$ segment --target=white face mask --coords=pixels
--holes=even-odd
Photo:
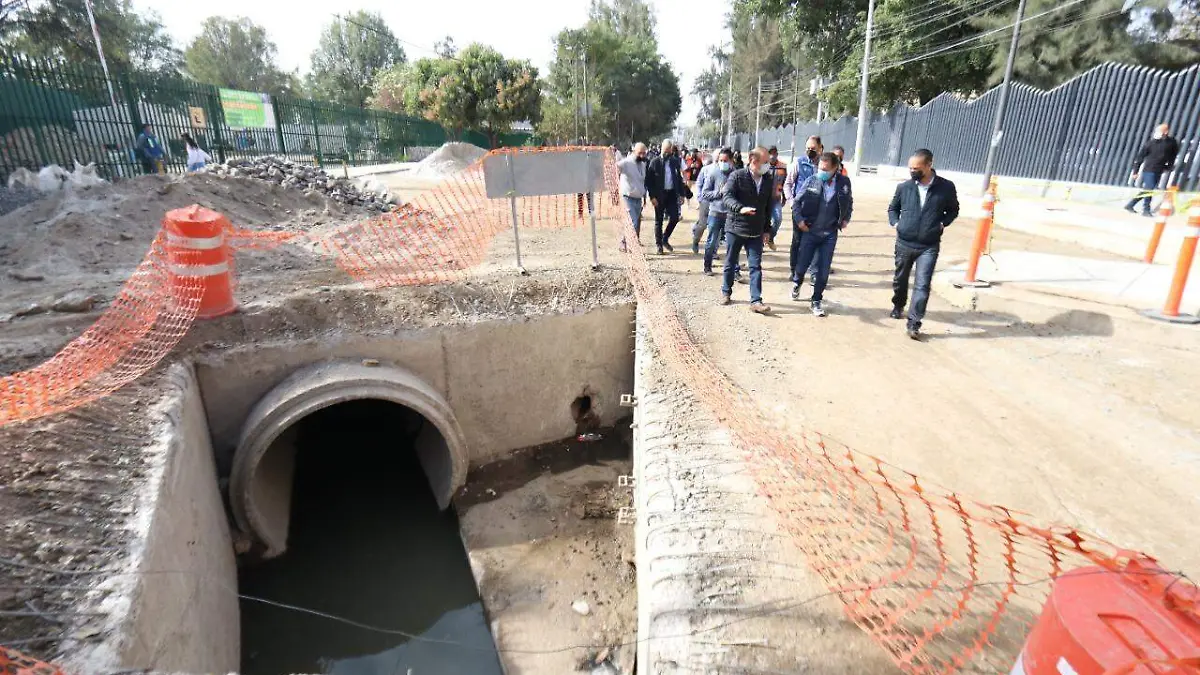
[[[768,164],[763,164],[759,169],[759,173],[764,176],[771,172],[771,166]]]
[[[1161,131],[1157,130],[1153,133],[1153,138],[1155,139],[1159,139],[1163,138],[1165,134]]]

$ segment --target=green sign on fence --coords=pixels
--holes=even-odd
[[[262,128],[275,126],[273,111],[269,110],[270,106],[268,95],[254,92],[250,92],[220,88],[219,94],[227,126],[234,128]]]

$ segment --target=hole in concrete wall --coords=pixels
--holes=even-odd
[[[585,392],[571,403],[570,408],[571,414],[576,424],[576,433],[582,433],[596,429],[600,426],[600,418],[593,406],[593,400],[591,394]]]
[[[500,667],[452,509],[440,512],[419,458],[422,450],[445,441],[422,415],[406,407],[385,401],[363,400],[337,404],[313,413],[293,426],[296,457],[287,551],[280,557],[240,570],[239,589],[245,595],[316,610],[364,624],[463,643],[459,646],[413,640],[259,602],[242,600],[242,672],[248,675],[276,675],[295,672],[358,673],[452,672],[500,674]]]

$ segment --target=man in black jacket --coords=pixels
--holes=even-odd
[[[655,236],[658,255],[664,255],[664,249],[668,252],[673,251],[669,239],[680,219],[680,208],[682,200],[691,196],[682,177],[680,159],[671,140],[667,139],[662,142],[662,154],[651,161],[646,172],[645,187],[655,210]],[[663,226],[664,215],[668,217],[668,225],[664,233]]]
[[[852,216],[853,202],[850,179],[840,173],[840,162],[836,154],[829,152],[820,156],[816,173],[796,188],[792,212],[794,232],[802,233],[802,239],[796,258],[796,264],[792,271],[792,300],[798,300],[805,272],[811,265],[815,267],[811,308],[813,315],[819,317],[826,316],[822,301],[839,232],[846,227]]]
[[[1144,198],[1143,215],[1148,217],[1152,215],[1151,206],[1152,191],[1156,190],[1162,175],[1172,172],[1179,149],[1179,142],[1169,135],[1169,124],[1163,123],[1156,127],[1153,137],[1143,145],[1135,157],[1132,169],[1131,180],[1139,183],[1140,191],[1125,207],[1127,211],[1134,212],[1137,202]]]
[[[897,230],[891,318],[902,319],[908,296],[909,277],[915,264],[916,279],[913,297],[907,316],[907,333],[910,338],[919,340],[922,321],[925,314],[943,230],[955,220],[959,213],[959,204],[954,183],[936,175],[933,166],[933,155],[928,149],[919,149],[909,158],[910,179],[898,185],[888,210],[889,222]]]
[[[748,166],[733,172],[726,181],[722,192],[723,202],[728,214],[725,228],[726,244],[726,256],[722,289],[722,305],[730,305],[735,273],[738,266],[740,250],[744,247],[748,257],[751,304],[751,311],[762,314],[768,313],[771,308],[762,302],[762,256],[764,241],[764,228],[774,196],[774,181],[770,174],[767,148],[757,147],[750,152]]]

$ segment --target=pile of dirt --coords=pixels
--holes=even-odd
[[[223,164],[219,164],[209,167],[207,171],[223,176],[242,177],[255,179],[302,191],[307,196],[320,193],[342,204],[361,207],[370,211],[383,212],[390,210],[395,200],[388,193],[386,189],[361,189],[348,180],[329,176],[325,171],[319,168],[272,156],[249,159],[232,159]]]
[[[457,142],[453,142],[445,144],[417,164],[411,171],[411,175],[424,178],[442,178],[460,172],[475,163],[485,155],[486,151],[472,144]]]

